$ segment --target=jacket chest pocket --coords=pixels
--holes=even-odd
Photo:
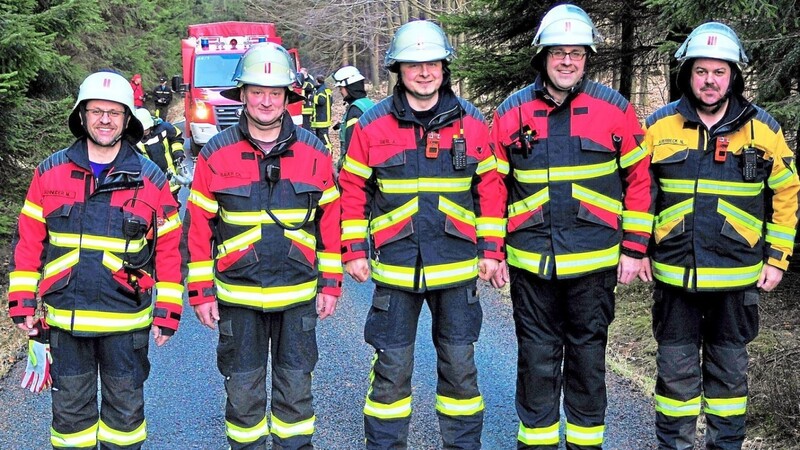
[[[238,173],[234,174],[216,174],[212,175],[209,185],[209,190],[213,193],[221,208],[230,211],[243,211],[252,210],[257,200],[253,198],[252,194],[253,186],[252,178],[246,173]]]
[[[370,166],[373,170],[373,176],[378,180],[395,179],[400,179],[408,175],[406,167],[406,148],[399,144],[385,144],[370,149]]]
[[[617,154],[616,145],[620,145],[615,141],[616,137],[609,135],[607,142],[598,142],[592,139],[585,137],[580,137],[579,142],[580,150],[579,157],[582,159],[581,164],[594,164],[615,161]]]

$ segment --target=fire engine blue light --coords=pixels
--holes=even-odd
[[[201,48],[204,50],[208,50],[209,48],[209,40],[206,38],[201,38]]]
[[[259,37],[258,39],[258,43],[261,43],[266,42],[266,37]]]

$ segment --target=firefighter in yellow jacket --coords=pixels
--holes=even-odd
[[[658,186],[651,264],[644,264],[642,278],[655,278],[653,328],[657,344],[656,427],[659,449],[693,449],[696,419],[702,409],[706,415],[706,448],[740,449],[744,440],[747,403],[747,344],[757,336],[759,289],[770,291],[780,283],[792,252],[797,218],[797,198],[800,187],[793,154],[786,144],[780,125],[766,112],[743,97],[744,83],[742,69],[749,61],[735,32],[721,23],[708,22],[695,29],[674,55],[681,63],[677,83],[683,94],[679,100],[661,108],[646,120],[646,145],[652,149],[652,165]]]

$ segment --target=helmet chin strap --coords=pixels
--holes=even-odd
[[[711,104],[703,102],[698,100],[698,102],[704,106],[707,111],[711,114],[716,114],[722,107],[727,101],[730,95],[730,89],[726,94],[717,101]]]

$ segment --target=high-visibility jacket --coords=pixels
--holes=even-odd
[[[370,99],[366,97],[355,99],[351,99],[349,101],[339,129],[340,147],[340,152],[343,158],[347,151],[354,127],[363,113],[373,106],[374,102]]]
[[[496,161],[488,145],[488,129],[480,112],[470,103],[457,97],[448,89],[441,89],[439,104],[435,115],[425,123],[414,117],[402,89],[396,88],[394,94],[369,109],[357,123],[339,179],[343,191],[342,222],[343,262],[368,257],[368,234],[373,245],[371,266],[373,281],[377,284],[414,292],[464,285],[476,279],[478,258],[503,259],[505,188],[497,172]],[[466,140],[466,163],[463,169],[455,170],[451,151],[455,137]],[[436,142],[438,151],[428,153],[431,157],[426,156],[426,144]]]
[[[318,87],[313,99],[314,107],[314,111],[311,120],[311,128],[327,128],[331,126],[332,120],[332,99],[331,95],[332,91],[323,83]]]
[[[162,121],[155,125],[149,135],[143,137],[141,141],[137,145],[141,153],[156,163],[163,172],[170,175],[178,172],[175,166],[175,161],[184,159],[183,141],[180,130],[168,122]],[[170,180],[172,192],[178,191],[181,185]]]
[[[330,153],[312,133],[293,124],[290,115],[284,114],[280,133],[275,146],[266,156],[250,138],[245,115],[238,123],[215,136],[205,145],[197,160],[185,218],[185,233],[188,246],[189,271],[187,280],[190,304],[196,305],[216,300],[229,305],[265,311],[280,311],[314,299],[318,291],[338,297],[341,293],[342,274],[339,226],[340,220],[339,192],[334,182]],[[279,225],[276,218],[288,228]]]
[[[302,115],[306,115],[311,116],[314,111],[314,95],[316,87],[310,76],[306,76],[303,80],[302,87],[303,95],[304,99],[302,105],[302,109],[301,111]]]
[[[585,80],[559,106],[550,98],[540,77],[534,83],[513,94],[502,103],[495,112],[491,139],[495,147],[500,173],[507,176],[508,192],[508,235],[506,241],[508,263],[545,279],[575,277],[616,267],[621,250],[640,257],[644,256],[652,228],[654,187],[649,167],[648,148],[641,144],[643,133],[632,106],[617,92],[596,82]]]
[[[646,120],[646,145],[652,149],[652,166],[658,182],[658,194],[652,253],[653,272],[656,279],[666,284],[692,291],[723,290],[746,288],[756,284],[764,262],[785,270],[793,249],[800,187],[793,154],[786,144],[780,125],[768,113],[739,96],[733,96],[723,119],[709,130],[701,121],[694,108],[685,97],[658,110]],[[751,154],[752,177],[745,177],[745,162]]]
[[[118,155],[103,179],[95,179],[89,162],[86,139],[80,139],[68,148],[55,153],[37,167],[25,199],[14,241],[10,272],[9,313],[13,318],[34,314],[37,294],[45,302],[47,323],[77,335],[95,336],[148,328],[152,324],[176,331],[181,314],[183,289],[179,248],[181,225],[176,203],[171,194],[164,174],[154,163],[140,155],[133,145],[123,140]],[[154,242],[154,257],[137,270],[126,270],[122,264],[139,265],[148,260]],[[156,288],[155,305],[151,302],[151,289]],[[148,230],[152,225],[156,228],[155,240]],[[127,238],[124,232],[125,228],[131,233]]]

